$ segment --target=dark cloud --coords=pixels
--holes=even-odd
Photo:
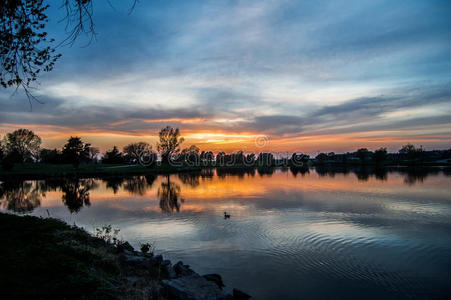
[[[297,133],[301,133],[302,130],[303,118],[295,116],[287,115],[272,115],[270,116],[263,116],[255,117],[248,125],[248,127],[258,132],[263,132],[269,134],[277,135],[281,136],[287,134]]]
[[[451,89],[446,86],[428,86],[421,90],[416,88],[406,89],[402,89],[399,91],[394,91],[395,96],[386,96],[366,97],[350,100],[337,105],[324,106],[311,114],[309,118],[311,122],[332,121],[341,121],[345,122],[360,121],[367,121],[374,120],[386,113],[432,105],[437,104],[451,104]]]
[[[152,108],[136,107],[125,104],[123,106],[115,105],[108,106],[104,105],[89,104],[80,105],[73,99],[58,99],[50,97],[40,97],[39,99],[45,104],[34,103],[33,110],[30,110],[26,103],[11,99],[5,99],[0,102],[0,119],[2,123],[23,124],[38,124],[43,125],[66,126],[76,129],[82,129],[122,131],[134,132],[138,130],[145,129],[154,128],[156,124],[144,122],[147,121],[176,118],[181,119],[200,118],[205,117],[203,113],[194,109],[166,109],[159,107]]]

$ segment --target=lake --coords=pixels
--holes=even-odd
[[[200,273],[221,273],[227,288],[236,287],[252,295],[256,299],[343,298],[445,298],[451,295],[451,173],[448,169],[409,170],[329,169],[306,170],[277,169],[244,171],[205,170],[199,173],[185,173],[157,176],[152,175],[120,178],[55,179],[28,181],[9,179],[0,183],[0,208],[22,214],[57,217],[91,231],[108,224],[120,229],[119,237],[139,248],[140,243],[154,242],[157,252],[174,262],[181,260]],[[230,219],[224,219],[224,211],[231,215]]]

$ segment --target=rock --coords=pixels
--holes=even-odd
[[[175,279],[169,280],[163,280],[162,284],[169,299],[172,297],[176,299],[187,300],[196,300],[219,299],[226,299],[227,295],[218,287],[216,283],[207,280],[203,277],[195,273],[187,276],[179,277]]]
[[[161,268],[165,275],[166,275],[170,278],[175,278],[176,276],[176,274],[172,267],[172,264],[170,260],[163,260],[160,265]]]
[[[162,255],[158,255],[154,257],[154,262],[159,265],[162,263],[163,259]]]
[[[225,286],[220,275],[218,274],[206,274],[201,276],[207,280],[216,283],[221,290],[224,286]]]
[[[124,255],[123,258],[125,262],[129,265],[135,265],[133,266],[140,265],[144,265],[148,264],[148,260],[146,257],[130,255]]]
[[[191,275],[195,273],[194,271],[190,269],[189,265],[184,265],[182,261],[180,261],[176,263],[173,268],[175,272],[178,276],[186,276]]]
[[[121,251],[126,255],[133,256],[135,255],[134,251],[125,250]]]
[[[171,261],[169,260],[163,260],[160,265],[163,266],[171,266]]]
[[[127,250],[128,251],[134,252],[134,248],[130,245],[130,243],[126,241],[126,242],[119,244],[117,247],[118,250],[121,251]]]
[[[240,290],[234,288],[233,291],[233,296],[235,300],[246,300],[251,298],[251,296],[245,293]]]

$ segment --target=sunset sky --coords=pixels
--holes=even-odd
[[[60,147],[70,135],[78,135],[104,150],[115,145],[122,146],[135,140],[155,143],[158,130],[167,125],[180,128],[187,145],[196,143],[202,150],[291,151],[314,153],[321,151],[343,152],[365,147],[372,149],[387,145],[389,151],[395,151],[408,142],[431,149],[451,148],[451,1],[377,1],[287,1],[283,0],[139,1],[132,13],[127,14],[132,0],[112,0],[114,9],[105,1],[96,1],[94,16],[97,38],[87,46],[87,37],[82,37],[71,47],[58,48],[62,56],[54,71],[43,76],[35,93],[44,104],[34,103],[31,111],[28,99],[19,93],[12,97],[13,89],[0,89],[0,135],[22,127],[31,129],[43,138],[43,147]],[[60,42],[65,37],[64,11],[58,9],[60,0],[49,9],[48,34]]]

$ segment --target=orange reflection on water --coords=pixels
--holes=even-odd
[[[226,211],[241,214],[260,205],[288,207],[310,203],[326,205],[369,205],[363,200],[370,196],[383,202],[384,197],[394,197],[399,196],[417,198],[421,196],[445,199],[449,193],[447,181],[435,173],[428,176],[409,175],[408,173],[389,172],[377,176],[371,173],[343,173],[323,172],[311,170],[309,172],[293,174],[290,170],[276,169],[264,175],[254,170],[237,174],[230,174],[213,170],[203,173],[185,173],[167,176],[142,176],[123,178],[110,178],[91,180],[78,188],[83,187],[83,194],[66,195],[75,188],[63,187],[68,184],[73,185],[73,181],[48,189],[45,181],[34,182],[29,180],[28,193],[33,193],[35,200],[32,204],[26,202],[27,193],[21,185],[4,194],[1,207],[28,207],[38,206],[44,208],[49,208],[62,205],[62,198],[76,203],[64,203],[77,211],[84,206],[100,207],[104,206],[125,211],[166,212],[170,213],[181,212]],[[415,209],[414,204],[408,203],[397,203],[396,205],[385,203],[384,205],[393,209],[410,210]],[[81,201],[76,198],[84,196]]]

